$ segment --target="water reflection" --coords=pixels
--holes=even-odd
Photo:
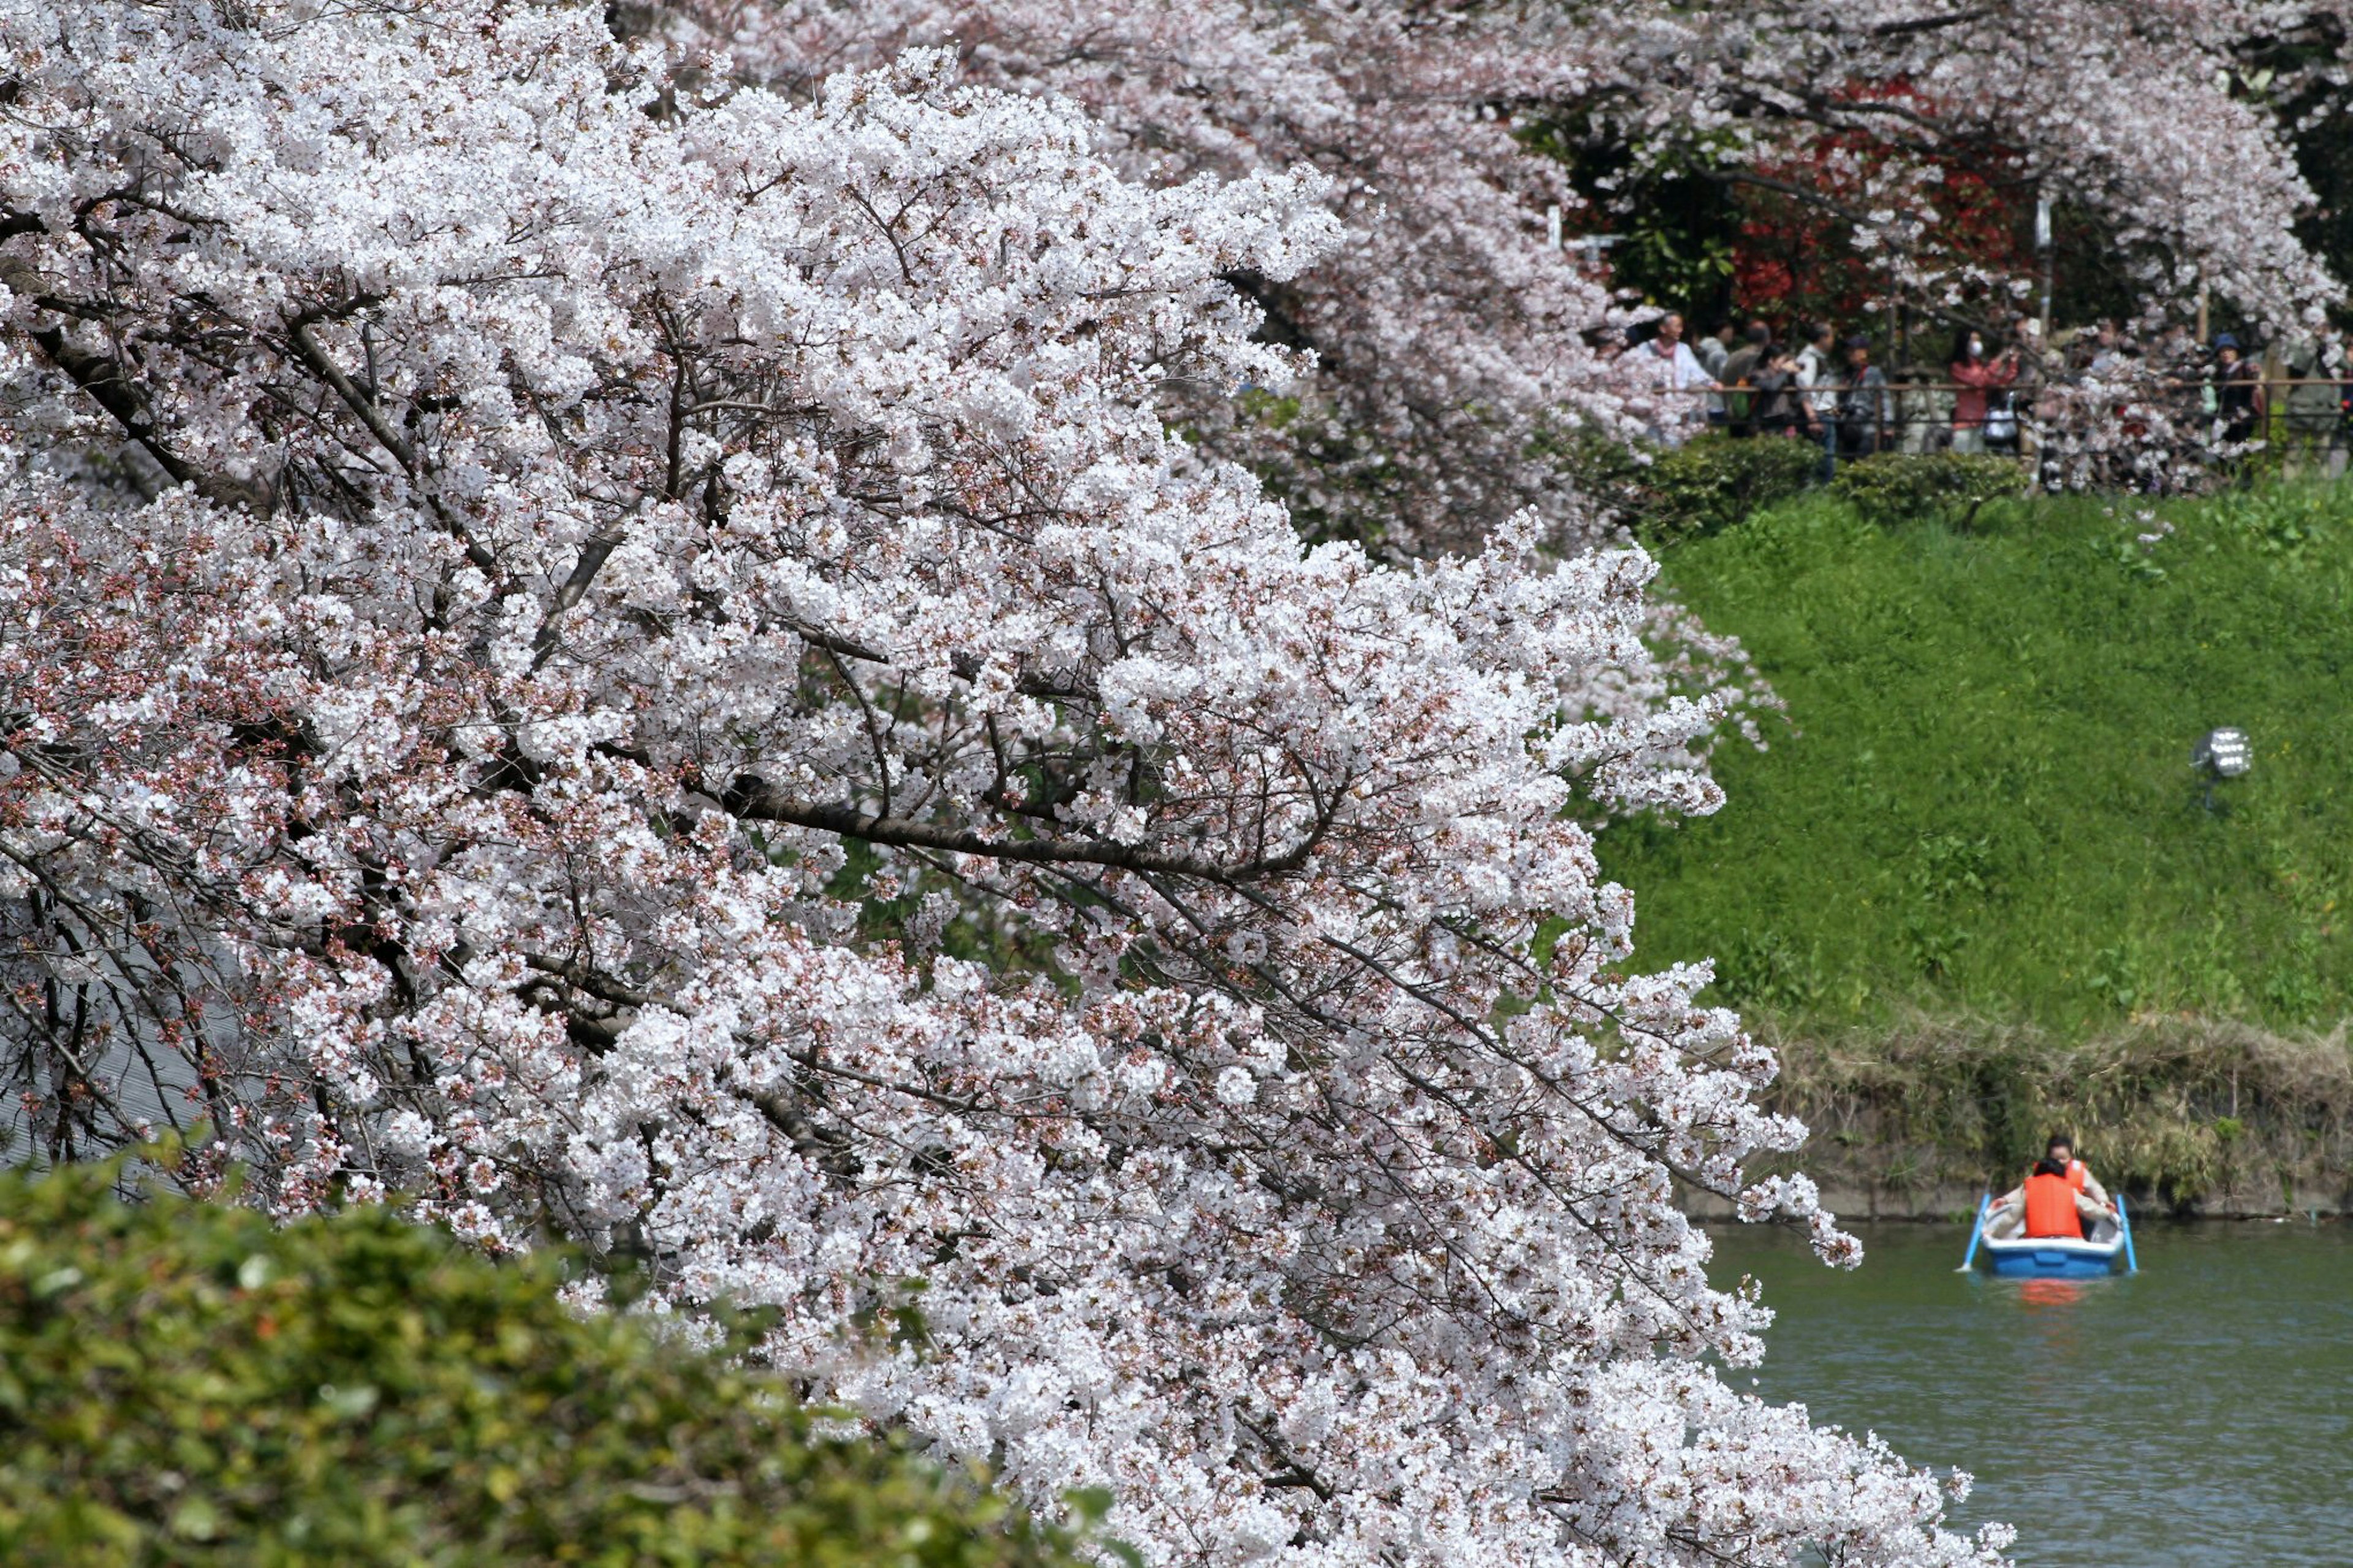
[[[2065,1308],[2079,1304],[2084,1299],[2084,1287],[2078,1282],[2057,1279],[2042,1279],[2021,1280],[2017,1292],[2019,1300],[2027,1306],[2038,1308]]]
[[[2096,1347],[2087,1345],[2080,1308],[2085,1300],[2085,1286],[2078,1281],[2052,1279],[1988,1281],[1989,1290],[2014,1302],[2018,1333],[2027,1337],[2025,1354],[2021,1362],[2022,1415],[2030,1410],[2038,1416],[2064,1412],[2083,1378],[2095,1373]]]

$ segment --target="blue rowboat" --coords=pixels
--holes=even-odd
[[[2116,1218],[2098,1222],[2085,1239],[1995,1236],[1983,1230],[1983,1205],[1978,1227],[1972,1237],[1973,1255],[1984,1258],[1996,1276],[2012,1278],[2079,1279],[2106,1276],[2121,1268],[2126,1272],[2137,1271],[2124,1201],[2118,1197]]]

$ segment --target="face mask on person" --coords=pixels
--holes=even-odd
[[[1983,357],[1983,343],[1981,339],[1973,337],[1969,340],[1968,347],[1970,356],[1974,358]]]

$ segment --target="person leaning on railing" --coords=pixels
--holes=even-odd
[[[2214,339],[2216,388],[2217,439],[2233,447],[2253,440],[2266,411],[2266,398],[2259,363],[2244,355],[2235,335],[2222,332]]]

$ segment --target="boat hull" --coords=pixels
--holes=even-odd
[[[2097,1240],[2036,1238],[1983,1239],[1980,1252],[1996,1276],[2021,1278],[2091,1278],[2112,1274],[2123,1260],[2123,1239],[2112,1225],[2100,1227],[2108,1234]]]

